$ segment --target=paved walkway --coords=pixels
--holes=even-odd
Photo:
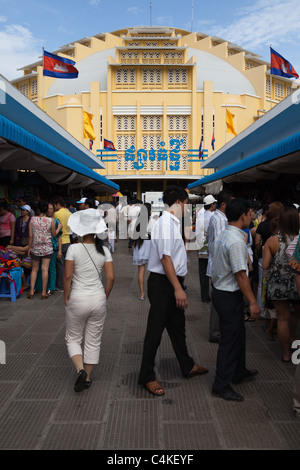
[[[262,330],[263,321],[246,324],[248,367],[259,369],[258,378],[253,382],[235,386],[236,390],[244,395],[245,401],[241,403],[227,402],[210,394],[215,371],[217,345],[208,342],[209,305],[200,303],[196,255],[192,252],[187,279],[189,307],[186,312],[187,328],[187,341],[190,353],[198,363],[209,367],[209,374],[188,380],[182,377],[167,334],[163,338],[157,359],[158,376],[166,390],[165,396],[156,398],[137,386],[137,381],[149,304],[138,300],[137,272],[125,241],[117,242],[117,249],[114,256],[116,282],[108,304],[108,314],[104,330],[100,363],[94,370],[92,387],[80,394],[73,393],[75,374],[65,346],[65,313],[62,293],[57,293],[44,302],[37,293],[33,300],[28,300],[24,294],[15,304],[6,299],[0,299],[0,339],[6,343],[6,364],[0,366],[0,449],[46,449],[167,450],[300,449],[300,422],[293,417],[292,402],[294,364],[282,364],[278,340],[270,341]]]

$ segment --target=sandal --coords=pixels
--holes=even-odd
[[[254,322],[257,320],[255,318],[251,318],[251,316],[249,315],[245,315],[245,322]]]
[[[152,381],[145,384],[144,386],[148,392],[154,395],[159,396],[163,396],[165,393],[164,389],[161,387],[160,383],[156,380],[157,381]]]
[[[92,379],[88,380],[86,380],[84,384],[84,388],[87,389],[91,386],[92,382]]]
[[[33,299],[34,294],[28,294],[27,297],[29,299]]]
[[[87,375],[86,371],[83,369],[79,371],[77,379],[75,383],[74,390],[76,392],[81,392],[85,388],[85,384]]]
[[[187,378],[191,378],[197,375],[202,375],[206,373],[208,373],[209,370],[205,367],[195,364],[190,372],[186,377]]]

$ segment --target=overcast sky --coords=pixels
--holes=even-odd
[[[300,76],[300,0],[217,0],[213,1],[193,0],[130,0],[126,2],[122,0],[54,0],[50,2],[34,0],[0,0],[0,73],[10,80],[22,75],[18,68],[36,61],[41,57],[43,45],[50,52],[56,50],[60,47],[76,40],[103,32],[110,32],[127,27],[140,26],[169,26],[217,36],[237,44],[261,56],[265,60],[270,61],[269,45],[290,61]]]

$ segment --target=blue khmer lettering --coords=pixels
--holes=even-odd
[[[145,149],[140,149],[135,153],[135,147],[131,146],[129,149],[125,150],[125,161],[133,162],[133,167],[136,171],[144,168],[145,163],[148,159],[153,162],[157,159],[157,161],[168,161],[168,152],[165,148],[165,142],[160,142],[160,148],[156,151],[152,148],[148,153]],[[169,161],[170,159],[169,169],[172,171],[176,171],[180,170],[180,147],[183,143],[183,139],[180,140],[176,139],[170,139],[170,145],[175,148],[169,151]]]

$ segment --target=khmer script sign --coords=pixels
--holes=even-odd
[[[149,150],[142,149],[136,150],[134,146],[132,146],[125,151],[125,157],[124,155],[125,162],[132,162],[132,166],[134,170],[143,170],[147,161],[153,162],[158,161],[158,162],[162,161],[169,162],[168,169],[172,171],[180,171],[181,156],[180,153],[182,144],[184,143],[183,139],[171,139],[170,142],[171,149],[167,150],[165,147],[165,142],[160,142],[160,148],[157,150],[153,149]],[[202,162],[203,158],[199,159],[199,149],[188,150],[187,157],[190,157],[187,162]],[[104,150],[97,150],[97,154],[103,162],[116,162],[117,158],[111,159],[112,158],[105,159],[102,157],[108,157],[108,155]],[[207,157],[207,150],[203,148],[202,155],[203,157]],[[109,156],[112,155],[110,151]]]

